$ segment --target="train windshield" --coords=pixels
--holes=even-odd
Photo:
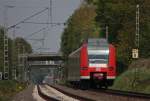
[[[89,58],[89,63],[92,64],[107,64],[108,62],[108,54],[90,54],[88,58]]]

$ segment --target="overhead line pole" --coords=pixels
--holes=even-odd
[[[45,48],[45,41],[46,35],[46,30],[43,30],[43,40],[41,40],[42,42],[42,47],[40,48]],[[48,29],[47,31],[48,32]],[[47,33],[47,34],[48,34],[48,33]]]
[[[15,56],[16,50],[15,41],[15,37],[16,27],[14,27],[13,32],[13,38],[12,42],[13,40],[12,45],[12,57],[13,55],[12,60],[12,77],[15,81],[17,79],[16,76],[16,72],[17,68],[16,67]]]
[[[8,47],[9,43],[8,45],[8,39],[7,26],[8,28],[7,20],[8,22],[7,13],[8,8],[6,5],[4,8],[4,70],[3,71],[4,79],[9,79],[9,60]]]
[[[52,9],[52,0],[50,0],[50,22],[52,23],[53,22]],[[51,26],[52,26],[52,25],[51,24]]]
[[[138,59],[139,57],[139,13],[140,15],[139,8],[139,4],[137,4],[136,7],[136,26],[135,39],[135,49],[132,50],[132,55],[134,59]],[[137,82],[139,79],[139,71],[140,73],[139,68],[135,68],[134,74],[134,78],[132,84],[133,89],[136,90],[137,90],[136,85],[137,87]]]
[[[136,9],[136,33],[135,44],[138,49],[139,47],[139,4],[137,4]]]
[[[9,57],[8,48],[9,42],[8,44],[9,39],[8,41],[8,37],[7,33],[8,35],[7,31],[12,28],[14,28],[18,25],[22,23],[27,20],[28,20],[33,17],[43,12],[49,8],[46,8],[30,16],[26,18],[21,21],[20,21],[17,23],[11,26],[8,26],[7,22],[8,20],[7,16],[8,18],[7,13],[8,7],[11,7],[9,6],[4,6],[4,28],[5,26],[4,31],[4,61],[3,65],[4,63],[3,74],[4,79],[9,79],[9,70],[10,72],[9,67]]]

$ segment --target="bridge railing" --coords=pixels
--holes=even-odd
[[[29,65],[59,65],[63,62],[60,61],[29,61]]]

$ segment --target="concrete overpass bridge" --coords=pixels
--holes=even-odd
[[[24,71],[23,71],[22,75],[24,80],[28,80],[34,83],[42,83],[43,79],[44,80],[50,83],[53,83],[56,79],[61,78],[61,68],[63,60],[62,55],[59,53],[50,52],[48,53],[37,53],[27,54],[23,54],[19,56],[21,61],[23,62],[20,62],[20,69],[22,65],[22,67]],[[51,80],[46,80],[47,78],[51,78]]]
[[[39,60],[39,61],[44,60],[54,60],[59,61],[57,60],[62,60],[62,54],[61,53],[49,52],[46,52],[42,53],[33,53],[26,55],[28,56],[27,60],[28,58],[28,61],[32,61]]]

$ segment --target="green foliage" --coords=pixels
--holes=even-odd
[[[87,4],[92,4],[96,5],[98,2],[98,0],[85,0],[85,2],[89,3]]]
[[[19,53],[23,53],[21,54],[26,53],[31,53],[32,52],[32,48],[30,44],[24,39],[20,37],[18,37],[14,40],[15,46],[15,48],[16,52],[18,48],[19,49]]]
[[[150,33],[149,35],[150,29],[150,23],[146,25],[145,24],[144,29],[146,31],[142,32],[141,38],[140,49],[140,56],[144,58],[146,58],[150,57],[150,50],[149,52],[150,48],[149,44],[150,42]]]
[[[149,83],[150,77],[150,70],[145,68],[137,68],[139,69],[133,68],[135,69],[130,69],[125,72],[118,77],[117,78],[114,83],[113,87],[111,88],[115,89],[127,91],[141,92],[144,93],[150,93],[150,88],[149,90],[150,81]]]
[[[27,41],[20,37],[17,37],[17,38],[13,40],[12,49],[11,53],[12,51],[12,59],[11,57],[12,65],[13,66],[17,67],[18,65],[18,58],[19,54],[24,54],[33,52],[32,51],[32,47],[31,46]],[[17,77],[19,74],[19,68],[17,68]]]
[[[144,91],[145,93],[149,93],[150,95],[150,86],[147,86],[145,90]]]
[[[99,30],[100,30],[96,25],[94,20],[96,15],[95,9],[96,8],[91,5],[82,4],[80,8],[75,11],[73,15],[69,18],[67,27],[65,29],[62,35],[61,42],[61,50],[66,58],[68,54],[80,47],[81,43],[87,39],[87,38],[92,37],[98,37],[99,35]]]

